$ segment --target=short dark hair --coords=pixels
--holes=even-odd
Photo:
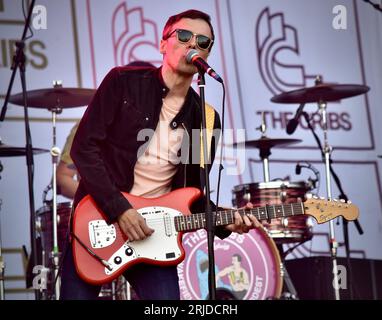
[[[240,254],[233,254],[232,257],[236,257],[239,263],[240,262],[242,261],[242,258]]]
[[[213,27],[211,23],[211,19],[209,15],[201,11],[193,9],[189,9],[191,10],[188,10],[172,16],[168,19],[163,29],[162,35],[162,39],[165,40],[167,39],[171,31],[172,31],[171,28],[175,23],[184,18],[195,19],[199,19],[203,20],[209,25],[211,32],[212,36],[212,40],[214,40],[215,36]],[[212,47],[214,42],[213,41],[209,50],[210,52]]]

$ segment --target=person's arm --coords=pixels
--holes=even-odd
[[[107,171],[102,155],[101,145],[105,142],[108,128],[113,122],[118,109],[122,102],[121,86],[119,82],[119,72],[118,68],[113,68],[106,76],[97,90],[92,100],[82,118],[74,138],[70,154],[81,177],[81,180],[88,192],[103,212],[108,218],[109,223],[116,221],[121,214],[132,207],[128,201],[122,194],[110,177]]]
[[[122,101],[122,94],[118,68],[113,68],[105,77],[81,120],[74,139],[70,154],[79,173],[81,180],[86,190],[94,200],[103,213],[108,217],[106,219],[108,223],[118,222],[122,230],[128,237],[130,241],[138,240],[142,240],[153,233],[153,229],[149,228],[142,216],[137,212],[123,195],[110,176],[106,168],[102,154],[101,146],[106,142],[108,128],[112,125]]]
[[[79,183],[75,178],[77,174],[77,171],[73,168],[71,168],[68,164],[63,161],[60,161],[57,167],[56,173],[57,179],[57,185],[60,191],[60,194],[68,198],[73,199]]]

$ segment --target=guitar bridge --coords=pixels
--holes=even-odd
[[[89,237],[92,248],[97,249],[104,248],[113,244],[116,239],[116,230],[114,225],[109,225],[103,220],[91,220],[88,225]]]

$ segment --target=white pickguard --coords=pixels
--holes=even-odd
[[[120,249],[116,251],[108,261],[111,270],[105,269],[105,273],[109,275],[115,272],[127,263],[138,258],[147,258],[159,261],[170,261],[178,259],[181,255],[181,252],[177,242],[178,233],[175,228],[174,221],[174,217],[182,215],[180,212],[171,208],[154,206],[156,207],[146,207],[137,210],[146,221],[149,227],[156,231],[151,236],[144,240],[131,242],[127,241]]]

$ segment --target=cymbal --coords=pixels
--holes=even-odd
[[[244,146],[247,148],[269,149],[279,146],[283,145],[284,146],[291,144],[293,144],[303,141],[300,139],[278,138],[274,139],[275,138],[262,137],[262,138],[255,140],[246,140],[248,141],[234,143],[233,146]]]
[[[70,88],[56,87],[58,88],[53,88],[33,90],[27,92],[27,103],[28,107],[41,108],[50,109],[55,107],[66,108],[70,108],[83,106],[87,106],[90,102],[96,91],[97,90],[92,89],[78,88]],[[23,106],[23,97],[22,92],[11,96],[9,101],[14,104],[18,105]]]
[[[0,157],[7,157],[22,156],[26,155],[26,148],[24,147],[16,147],[0,143]],[[32,148],[33,154],[37,154],[49,152],[49,150],[37,148]]]
[[[310,87],[309,87],[291,91],[282,93],[271,98],[271,102],[282,103],[309,103],[323,101],[323,102],[336,101],[366,93],[371,89],[367,86],[354,84],[336,84],[323,83]]]

